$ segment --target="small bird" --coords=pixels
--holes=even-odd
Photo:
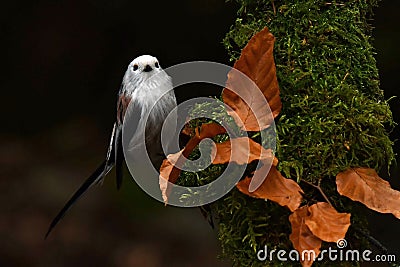
[[[100,165],[72,196],[51,223],[45,237],[46,238],[57,224],[71,207],[92,185],[101,183],[106,175],[115,167],[117,188],[120,189],[122,182],[122,165],[125,159],[122,144],[122,130],[126,113],[130,111],[130,130],[133,134],[130,138],[129,146],[132,147],[138,146],[141,139],[137,137],[145,134],[145,143],[148,154],[152,164],[158,170],[161,165],[162,161],[165,157],[161,145],[161,130],[163,123],[167,116],[177,105],[175,95],[172,89],[172,79],[160,66],[157,58],[149,55],[143,55],[136,58],[129,64],[122,81],[120,89],[118,93],[117,110],[117,117],[112,131],[111,138],[105,160]],[[145,117],[144,114],[151,114]],[[130,107],[128,111],[128,104]]]

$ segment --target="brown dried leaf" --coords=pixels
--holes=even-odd
[[[254,192],[250,192],[249,188],[252,178],[247,177],[236,185],[239,190],[243,193],[252,197],[271,200],[277,203],[282,206],[287,206],[291,211],[295,211],[300,205],[302,200],[302,194],[303,192],[299,185],[293,180],[284,178],[275,166],[271,166],[268,174],[261,186],[257,188]]]
[[[160,170],[159,183],[163,198],[166,204],[168,201],[168,197],[170,190],[168,181],[172,183],[176,182],[181,172],[181,168],[190,154],[199,143],[202,139],[214,137],[215,136],[226,132],[226,129],[220,125],[215,123],[210,123],[208,124],[203,124],[200,129],[200,133],[197,128],[195,131],[195,135],[189,140],[184,149],[174,154],[168,155],[161,165]]]
[[[348,197],[354,201],[359,201],[371,209],[383,213],[392,213],[396,218],[400,219],[400,192],[391,188],[390,184],[386,181],[379,177],[374,169],[366,168],[352,168],[340,173],[336,177],[337,190],[340,194]]]
[[[217,143],[213,150],[212,154],[216,153],[215,154],[215,158],[213,160],[213,164],[224,164],[230,162],[234,162],[238,164],[244,164],[249,163],[255,160],[261,160],[273,157],[271,149],[267,149],[263,148],[260,144],[247,137],[240,137],[238,138],[231,139],[221,143]],[[232,146],[235,147],[235,153],[232,153]]]
[[[320,248],[322,244],[322,240],[314,235],[309,229],[305,222],[306,219],[310,214],[306,205],[294,211],[289,217],[289,219],[292,228],[292,232],[289,237],[292,243],[294,248],[299,252],[301,263],[303,267],[312,265],[314,259],[318,256],[320,252]],[[315,252],[315,257],[310,253],[304,253],[304,257],[302,257],[304,251],[311,251],[311,250]],[[308,258],[309,254],[312,258]]]
[[[190,126],[188,122],[187,121],[183,128],[181,132],[181,134],[188,136],[190,136],[194,135],[194,129],[190,128]]]
[[[200,129],[200,133],[196,132],[196,134],[200,140],[204,139],[205,138],[211,138],[216,136],[217,135],[221,134],[226,133],[226,129],[222,126],[216,123],[208,123],[206,124],[202,124]]]
[[[186,149],[183,149],[178,152],[174,154],[169,154],[166,159],[162,162],[162,164],[160,168],[160,179],[161,177],[165,181],[169,181],[174,184],[177,180],[179,176],[180,172],[177,162],[185,159],[182,157],[183,151]],[[181,162],[181,164],[183,163],[185,162]]]
[[[344,238],[348,229],[350,225],[350,213],[339,213],[329,204],[325,202],[319,202],[314,204],[307,209],[311,215],[305,218],[305,223],[313,234],[322,240],[328,242],[336,242],[340,239]]]
[[[248,131],[258,131],[267,128],[272,122],[275,117],[278,116],[282,106],[279,94],[279,88],[277,80],[274,60],[273,56],[274,36],[269,31],[267,27],[253,36],[241,53],[239,60],[235,63],[233,69],[228,73],[228,77],[225,88],[222,93],[223,101],[233,109],[227,111],[242,129]],[[265,102],[260,95],[264,95],[270,107],[272,115],[265,106]],[[244,100],[248,100],[248,106]],[[249,79],[245,78],[244,73]],[[258,93],[260,89],[262,94]]]
[[[275,166],[275,168],[278,164],[278,159],[273,155],[272,150],[269,149],[264,151],[268,152],[266,153],[262,152],[267,155],[265,157],[264,155],[260,161],[262,165],[261,167],[255,170],[251,179],[248,189],[250,193],[252,193],[256,191],[262,184],[265,180],[266,179],[265,175],[266,173],[267,175],[270,170],[271,166]]]

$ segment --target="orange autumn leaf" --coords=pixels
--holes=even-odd
[[[391,188],[390,184],[386,181],[379,177],[374,169],[366,168],[351,168],[340,173],[336,177],[337,190],[340,194],[350,198],[354,201],[359,201],[371,209],[383,213],[392,213],[396,218],[400,219],[400,192]]]
[[[242,50],[240,58],[236,61],[232,70],[228,73],[228,77],[225,88],[222,93],[223,101],[233,109],[227,111],[235,120],[238,125],[245,131],[258,131],[267,128],[272,122],[275,117],[278,116],[282,106],[280,98],[275,66],[273,55],[274,37],[266,27],[263,30],[253,36],[246,46]],[[270,106],[272,115],[265,105],[265,98]]]
[[[200,138],[200,141],[205,138],[211,138],[216,136],[217,135],[221,134],[226,133],[226,129],[222,126],[216,123],[209,123],[205,124],[202,124],[200,130],[200,132],[196,131],[196,135],[199,140]]]
[[[248,189],[249,192],[252,193],[258,189],[262,184],[266,178],[266,173],[267,175],[270,170],[271,166],[277,167],[278,163],[278,159],[273,155],[272,150],[268,149],[267,148],[267,153],[263,153],[263,158],[259,160],[262,165],[261,167],[255,170],[251,179]]]
[[[200,142],[202,140],[206,138],[210,138],[215,136],[226,132],[226,129],[220,125],[215,123],[210,123],[208,124],[203,124],[199,130],[195,128],[195,135],[191,138],[183,149],[177,153],[168,155],[166,159],[162,163],[160,170],[159,183],[162,194],[163,199],[167,204],[168,200],[168,196],[170,192],[169,183],[167,182],[175,183],[179,177],[182,167],[186,160],[194,149]]]
[[[348,229],[350,225],[350,213],[340,213],[335,210],[331,205],[325,202],[319,202],[312,205],[308,209],[310,215],[305,218],[305,223],[313,234],[322,240],[328,242],[336,242],[339,240],[344,238]]]
[[[188,136],[192,136],[194,133],[194,129],[190,128],[188,121],[187,124],[186,122],[181,132],[181,134]]]
[[[222,143],[218,143],[213,147],[212,154],[216,153],[215,154],[215,158],[213,160],[213,164],[224,164],[230,162],[234,162],[238,164],[244,164],[249,163],[255,160],[262,160],[268,157],[273,157],[271,149],[267,149],[263,148],[260,144],[247,137],[240,137],[238,138],[231,139]],[[234,149],[235,153],[232,153],[232,146]]]
[[[306,205],[294,211],[289,217],[289,220],[291,224],[292,232],[289,237],[292,243],[294,248],[299,252],[301,263],[303,267],[307,267],[312,265],[314,259],[316,259],[320,252],[320,248],[322,244],[322,240],[314,235],[307,226],[305,222],[306,219],[310,214]],[[312,253],[303,253],[306,251],[314,251],[315,255]]]
[[[271,166],[267,176],[264,180],[260,187],[257,188],[254,192],[250,192],[249,188],[252,178],[247,177],[238,183],[236,186],[241,192],[252,197],[264,199],[268,199],[277,203],[282,206],[287,206],[291,211],[295,211],[300,205],[302,200],[302,194],[303,192],[299,185],[293,180],[284,178],[275,166]]]
[[[166,159],[162,162],[162,164],[160,168],[160,185],[161,185],[161,181],[175,183],[177,180],[179,176],[181,170],[177,166],[182,166],[185,160],[186,159],[182,156],[185,149],[183,149],[178,152],[174,154],[169,154]]]

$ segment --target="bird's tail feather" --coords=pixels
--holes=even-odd
[[[110,162],[104,161],[93,173],[81,186],[73,195],[57,215],[53,220],[50,225],[48,230],[45,236],[45,240],[57,224],[63,217],[65,214],[80,197],[94,184],[95,184],[102,180],[111,170],[114,166],[114,162]]]
[[[115,165],[117,172],[117,187],[120,188],[122,181],[122,164],[124,159],[121,140],[122,138],[122,127],[115,122],[113,129],[110,142],[106,156],[106,159],[92,174],[81,186],[74,194],[57,215],[53,220],[50,225],[48,231],[45,236],[46,239],[52,230],[63,217],[65,214],[72,206],[92,185],[97,184],[102,182],[104,178],[111,170]]]
[[[120,189],[122,185],[123,173],[123,165],[124,157],[122,143],[122,127],[120,126],[116,126],[115,134],[114,139],[115,158],[116,176],[116,183],[118,191]]]

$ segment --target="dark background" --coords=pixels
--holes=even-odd
[[[0,12],[1,46],[0,85],[2,128],[0,135],[0,266],[219,266],[225,265],[217,259],[219,248],[215,231],[211,230],[196,209],[183,209],[167,207],[141,192],[132,180],[125,177],[123,190],[117,192],[112,174],[102,186],[94,188],[74,207],[46,241],[43,237],[52,218],[79,185],[103,159],[115,114],[116,94],[127,65],[136,55],[147,54],[157,56],[163,67],[194,60],[207,60],[230,64],[221,41],[235,19],[237,6],[221,0],[167,1],[108,1],[102,0],[82,1],[59,1],[3,2]],[[399,23],[400,1],[384,0],[376,11],[374,36],[377,52],[376,57],[386,98],[399,94],[398,85],[400,60],[399,45]],[[400,256],[400,221],[391,216],[369,212],[374,236]],[[196,96],[218,95],[218,90],[211,87],[208,91],[177,90],[178,100]],[[391,184],[400,190],[399,169],[395,165],[391,171]],[[400,100],[393,99],[391,105],[395,120],[400,123]],[[391,137],[398,138],[400,132],[398,126]],[[398,142],[394,148],[400,153]]]

